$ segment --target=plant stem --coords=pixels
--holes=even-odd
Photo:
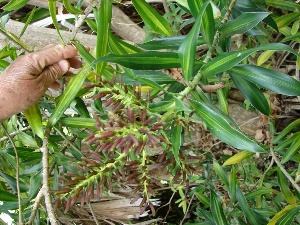
[[[45,202],[46,208],[51,225],[54,225],[59,224],[56,218],[52,204],[51,195],[50,197],[49,170],[49,154],[48,143],[50,134],[50,130],[48,127],[45,131],[45,138],[43,141],[43,145],[40,149],[43,155],[42,160],[42,172],[43,170],[42,177],[43,183],[42,187],[42,191],[45,198]]]
[[[11,143],[13,147],[15,153],[16,161],[16,184],[17,188],[18,206],[18,211],[19,209],[18,216],[18,224],[21,225],[23,224],[22,215],[22,208],[21,197],[19,181],[19,161],[18,152],[16,148],[15,144],[12,138],[6,128],[3,124],[2,122],[1,125],[3,129]]]
[[[100,225],[99,221],[98,221],[95,213],[92,207],[92,206],[90,202],[88,205],[93,217],[96,224],[96,225]]]
[[[37,195],[35,199],[34,206],[33,206],[31,214],[27,224],[29,225],[33,224],[36,214],[36,213],[38,209],[38,207],[43,196],[43,192],[41,188]]]
[[[272,145],[271,144],[270,150],[272,157],[276,163],[277,165],[286,177],[291,183],[296,190],[300,193],[300,188],[299,186],[286,170],[280,162],[275,153]]]
[[[8,137],[12,137],[18,135],[20,132],[29,130],[32,128],[29,126],[24,128],[23,128],[17,131],[11,133],[5,137],[1,138],[0,137],[0,142],[2,142],[8,139],[10,138]]]
[[[93,8],[97,6],[98,5],[98,1],[96,0],[90,0],[89,3],[88,7],[84,10],[84,15],[80,15],[78,16],[78,20],[76,20],[75,25],[75,27],[73,31],[72,32],[70,39],[70,41],[74,40],[77,33],[78,33],[79,29],[84,22],[88,15],[92,12]]]

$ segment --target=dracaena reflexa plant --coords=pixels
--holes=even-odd
[[[297,176],[285,169],[285,162],[299,162],[299,120],[295,120],[279,134],[274,126],[276,114],[272,100],[273,95],[300,96],[300,82],[290,76],[274,69],[273,60],[284,52],[294,66],[300,54],[292,47],[299,43],[299,5],[292,1],[269,1],[213,0],[166,1],[172,6],[166,9],[166,15],[162,15],[145,0],[132,0],[133,5],[150,34],[144,43],[129,44],[111,32],[112,0],[101,0],[101,4],[92,6],[96,20],[86,19],[86,23],[97,35],[96,48],[91,55],[77,40],[72,40],[85,62],[84,66],[67,84],[62,94],[55,101],[45,98],[41,106],[48,114],[42,116],[37,105],[25,114],[26,118],[22,122],[30,125],[33,130],[17,135],[25,147],[18,149],[25,162],[21,165],[36,173],[41,156],[37,153],[26,159],[33,149],[41,146],[41,139],[45,139],[46,147],[50,153],[51,172],[49,177],[58,210],[63,208],[66,214],[76,206],[88,204],[121,188],[131,189],[128,197],[134,202],[140,199],[141,212],[151,209],[153,215],[157,212],[152,198],[158,197],[161,189],[167,189],[179,195],[175,201],[185,214],[194,209],[195,215],[192,224],[208,223],[213,224],[283,224],[287,221],[297,224],[299,207]],[[253,110],[259,112],[264,123],[261,132],[266,138],[260,143],[245,134],[228,114],[230,107],[228,95],[232,88],[239,90]],[[27,182],[31,189],[22,191],[28,196],[25,202],[29,208],[38,190],[32,186],[41,183],[39,174],[31,177],[26,174]],[[60,38],[59,26],[56,15],[56,0],[48,2],[50,15]],[[83,13],[79,5],[75,6],[68,1],[62,1],[67,11],[76,16]],[[23,6],[27,1],[11,1],[3,9],[9,11]],[[231,157],[222,155],[225,147],[237,153]],[[69,107],[77,111],[75,116],[64,114]],[[18,202],[15,197],[8,195],[2,201]],[[5,173],[0,175],[10,186],[12,181]],[[269,164],[254,156],[259,156],[272,159]],[[263,174],[257,167],[257,163],[264,164]],[[8,147],[7,152],[13,157],[12,149]],[[7,31],[8,36],[18,40]],[[89,147],[84,151],[83,143]]]

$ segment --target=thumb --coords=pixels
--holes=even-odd
[[[40,75],[43,80],[48,87],[53,83],[60,78],[69,70],[70,66],[68,61],[66,60],[61,60],[56,63],[51,65],[50,65],[44,69]]]

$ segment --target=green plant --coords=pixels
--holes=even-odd
[[[287,57],[298,71],[300,55],[295,46],[299,46],[299,5],[292,1],[210,1],[200,0],[178,1],[178,6],[171,4],[172,13],[162,16],[144,0],[132,1],[143,22],[156,34],[156,39],[134,46],[116,37],[110,30],[113,3],[109,0],[102,0],[99,7],[94,7],[95,20],[86,20],[87,24],[97,33],[97,43],[94,54],[90,54],[78,41],[71,40],[85,61],[83,68],[69,81],[62,94],[56,99],[47,96],[27,111],[4,122],[0,132],[0,137],[6,135],[12,140],[1,138],[1,168],[0,199],[3,203],[0,209],[18,220],[9,210],[21,210],[22,220],[44,224],[48,215],[54,212],[52,206],[45,210],[36,208],[40,199],[39,187],[51,186],[56,207],[64,209],[66,214],[78,203],[90,205],[90,198],[108,196],[114,189],[126,186],[131,190],[130,197],[134,202],[141,198],[140,206],[143,212],[150,207],[153,215],[157,212],[151,200],[159,193],[159,188],[168,188],[180,196],[176,201],[186,215],[191,210],[196,215],[188,224],[299,224],[299,167],[294,165],[299,163],[299,120],[294,121],[281,131],[275,129],[276,111],[271,106],[275,103],[270,100],[274,95],[300,96],[300,82],[286,74],[271,68],[281,65]],[[259,143],[244,133],[229,115],[228,93],[235,87],[245,98],[262,116],[265,121],[263,125],[264,143]],[[194,141],[199,130],[207,136],[211,134],[221,142],[233,149],[236,154],[230,158],[219,153],[215,155],[218,148],[211,146],[207,152],[204,146],[197,146]],[[5,57],[17,58],[16,48],[7,45],[0,51],[2,69],[9,65]],[[56,18],[56,1],[49,1],[49,11],[59,35],[59,28]],[[2,9],[9,11],[22,7],[27,1],[11,1]],[[192,26],[181,27],[188,35],[180,35],[181,16],[186,13]],[[20,40],[2,27],[3,31],[23,49],[29,49]],[[67,1],[63,1],[65,8],[72,14],[83,13]],[[75,117],[63,114],[70,106],[76,111]],[[17,185],[21,193],[21,203],[16,196]],[[40,109],[49,111],[50,116],[40,114]],[[280,55],[280,60],[274,64],[271,59]],[[49,183],[41,180],[48,172]],[[84,143],[89,146],[88,152],[82,150]],[[173,68],[179,68],[179,75],[174,73]],[[86,103],[86,99],[92,100],[91,106]],[[263,169],[259,169],[256,164],[262,164]],[[9,135],[17,130],[16,135]],[[271,160],[266,162],[263,157]],[[185,218],[180,218],[182,224]]]

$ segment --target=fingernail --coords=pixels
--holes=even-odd
[[[58,64],[64,74],[65,73],[69,70],[70,65],[69,67],[69,62],[66,60],[60,60],[58,63]]]

